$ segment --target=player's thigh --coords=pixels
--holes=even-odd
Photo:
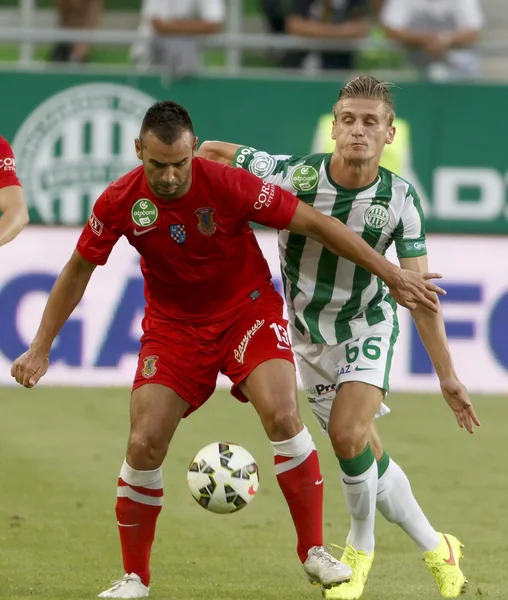
[[[347,419],[348,426],[353,419],[360,425],[364,419],[370,422],[373,406],[377,407],[375,411],[375,417],[381,416],[390,410],[381,402],[388,387],[387,377],[394,345],[393,328],[388,325],[370,327],[366,325],[352,328],[358,335],[350,341],[338,345],[312,344],[307,335],[303,334],[291,325],[290,332],[294,351],[300,375],[310,406],[322,429],[327,432],[336,396],[340,399],[340,411],[336,408],[336,417]],[[359,390],[346,386],[344,392],[349,389],[350,393],[337,395],[337,390],[349,383],[370,383],[370,387],[359,386]],[[360,350],[365,350],[367,357],[360,356]]]
[[[144,470],[151,470],[160,466],[167,452],[168,446],[182,418],[189,408],[188,403],[172,389],[164,385],[151,383],[141,386],[132,391],[130,409],[130,418],[131,424],[127,452],[127,463],[135,469]]]
[[[174,324],[148,328],[142,338],[137,369],[133,385],[133,391],[148,384],[157,384],[172,390],[188,404],[185,417],[204,404],[214,392],[220,364],[217,348],[219,342],[213,335],[208,333],[212,328],[192,328],[173,323]]]
[[[238,319],[228,333],[224,359],[223,371],[233,382],[232,394],[240,400],[251,402],[257,411],[270,438],[275,441],[295,436],[302,428],[298,407],[294,358],[287,331],[287,322],[283,317],[283,301],[276,292],[268,290]]]
[[[389,389],[389,377],[398,327],[394,328],[392,324],[383,322],[372,326],[361,320],[351,322],[353,337],[348,341],[333,347],[337,366],[337,393],[331,414],[331,425],[335,437],[366,437],[375,417],[389,412],[383,401]]]
[[[336,358],[331,346],[324,344],[312,344],[306,336],[290,324],[289,330],[297,366],[309,405],[323,432],[327,432],[331,409],[336,394],[337,382],[337,373]]]

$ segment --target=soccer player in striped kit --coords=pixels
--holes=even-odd
[[[350,581],[323,592],[326,600],[356,600],[361,597],[374,557],[374,527],[376,507],[388,521],[396,523],[415,541],[444,598],[457,598],[464,589],[467,580],[458,566],[463,546],[454,536],[435,532],[413,495],[406,475],[384,450],[374,426],[374,419],[390,411],[383,402],[389,390],[389,378],[395,343],[399,333],[396,305],[380,279],[346,259],[337,257],[311,239],[283,230],[279,234],[280,258],[293,347],[308,400],[322,428],[327,431],[340,464],[340,476],[351,519],[351,527],[341,561],[352,566],[353,576]],[[379,165],[384,146],[394,140],[394,102],[388,85],[368,76],[360,76],[344,86],[335,102],[331,136],[336,145],[333,153],[312,154],[307,156],[273,155],[249,147],[221,142],[205,142],[198,151],[199,156],[248,170],[266,181],[280,186],[324,214],[342,221],[382,255],[393,242],[402,268],[420,272],[428,271],[424,218],[417,193],[411,184]],[[432,312],[419,305],[411,314],[439,378],[443,396],[455,414],[458,424],[472,433],[474,424],[479,424],[466,389],[457,376],[452,363],[441,312]]]

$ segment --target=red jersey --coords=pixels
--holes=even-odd
[[[0,189],[10,186],[16,185],[19,186],[21,185],[17,177],[14,156],[11,146],[4,138],[0,136]]]
[[[242,303],[251,302],[257,291],[270,281],[271,274],[248,221],[253,221],[277,229],[284,229],[292,219],[299,201],[294,195],[263,181],[251,173],[196,157],[192,165],[192,183],[187,195],[169,201],[158,198],[150,189],[142,166],[135,169],[108,187],[99,198],[77,244],[77,249],[86,261],[99,265],[105,264],[116,241],[124,235],[141,256],[140,265],[145,282],[146,318],[159,321],[188,319],[192,323],[204,324],[222,320],[240,309]]]

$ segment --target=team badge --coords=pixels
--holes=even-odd
[[[203,234],[207,236],[211,236],[217,229],[217,225],[214,219],[214,209],[209,207],[204,207],[196,210],[195,213],[198,218],[198,230]]]
[[[385,206],[378,204],[373,204],[364,212],[364,222],[367,228],[376,230],[380,230],[388,224],[389,220],[389,213]]]
[[[141,373],[146,379],[153,377],[157,371],[156,365],[157,359],[158,361],[158,356],[146,356],[143,361],[143,367]]]
[[[179,224],[169,225],[170,236],[172,240],[179,244],[185,242],[186,238],[186,234],[185,225]]]

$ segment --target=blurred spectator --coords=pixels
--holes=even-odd
[[[362,38],[368,35],[369,27],[369,0],[293,0],[286,23],[286,32],[292,35],[308,37],[348,40]],[[328,69],[353,69],[354,52],[350,51],[320,52],[321,68]],[[287,65],[284,66],[299,66],[307,53],[290,53],[297,64]]]
[[[285,33],[285,21],[287,13],[287,7],[288,2],[283,0],[260,0],[261,8],[265,16],[269,26],[270,31],[273,33]]]
[[[412,64],[425,71],[430,79],[464,78],[477,76],[479,68],[477,55],[471,47],[477,41],[479,32],[483,26],[483,17],[479,0],[386,0],[381,12],[380,19],[388,37],[407,47]]]
[[[58,0],[57,7],[59,26],[63,28],[93,29],[98,27],[99,21],[103,6],[103,0]],[[69,61],[78,62],[83,62],[88,59],[90,52],[90,44],[81,42],[74,44],[65,42],[56,44],[51,51],[50,60],[57,62],[65,62]]]
[[[164,66],[173,74],[181,76],[189,75],[197,70],[199,65],[198,45],[194,36],[210,34],[219,32],[225,19],[226,11],[224,0],[143,0],[139,33],[149,35],[150,39],[141,41],[134,44],[132,50],[132,59],[140,66]]]

